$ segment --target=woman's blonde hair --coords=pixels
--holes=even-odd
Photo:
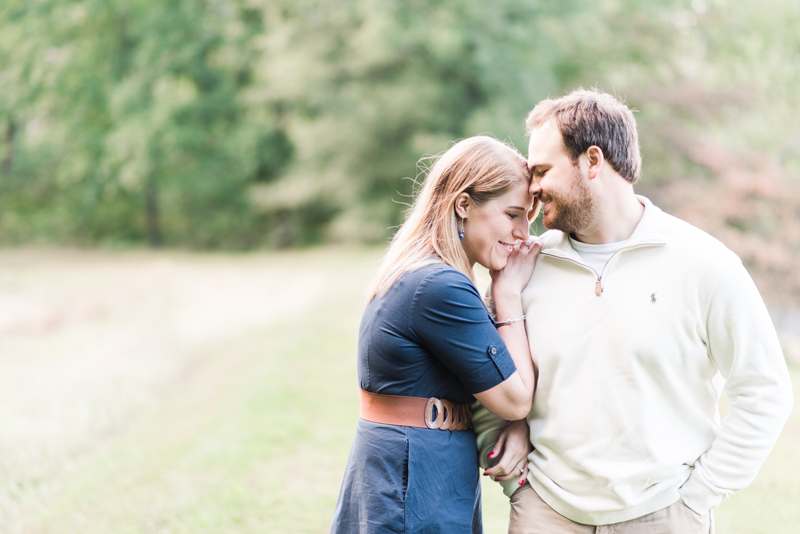
[[[458,222],[454,204],[461,193],[467,193],[477,206],[504,194],[516,183],[530,180],[530,175],[525,158],[515,149],[491,137],[477,136],[460,141],[441,155],[432,167],[409,211],[406,220],[392,239],[377,275],[369,288],[369,299],[386,292],[402,274],[432,263],[443,262],[462,272],[474,282],[474,273],[458,236]],[[539,204],[538,198],[529,214],[529,221],[533,220],[538,212]]]

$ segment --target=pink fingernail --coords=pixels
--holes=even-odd
[[[523,479],[520,479],[518,483],[519,485],[523,485],[525,481],[524,477]]]
[[[489,458],[491,458],[495,455],[494,451],[492,451],[486,456]]]

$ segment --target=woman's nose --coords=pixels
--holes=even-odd
[[[529,227],[527,221],[524,217],[519,217],[525,221],[515,226],[514,230],[512,231],[512,235],[515,239],[526,240],[529,236]]]

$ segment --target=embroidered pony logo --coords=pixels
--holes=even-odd
[[[651,305],[655,305],[657,301],[656,296],[657,291],[650,294],[650,301]]]

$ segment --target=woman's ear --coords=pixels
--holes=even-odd
[[[456,199],[454,207],[456,213],[458,217],[464,219],[468,217],[468,213],[471,205],[471,199],[468,193],[462,191]]]

